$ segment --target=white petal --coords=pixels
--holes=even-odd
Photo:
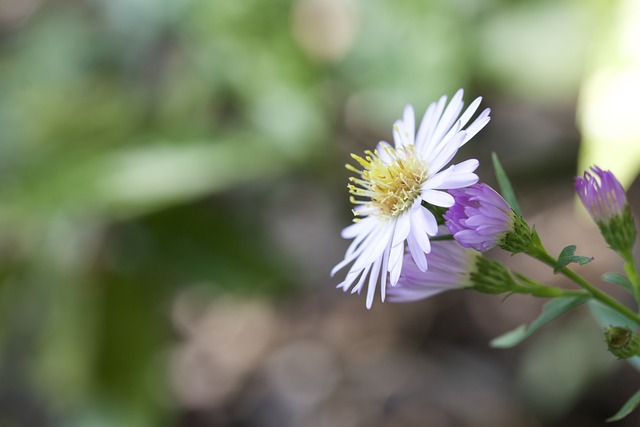
[[[409,138],[409,143],[414,144],[415,142],[414,137],[415,139],[415,115],[413,107],[411,105],[407,105],[404,110],[403,117],[404,127],[408,134]]]
[[[407,129],[405,123],[401,120],[399,120],[394,123],[393,128],[393,135],[396,148],[401,146],[405,146],[413,143],[413,139],[414,139],[413,135],[410,135]]]
[[[422,271],[427,271],[428,266],[426,257],[424,252],[420,246],[416,238],[414,233],[410,233],[407,240],[409,251],[417,267]],[[425,235],[423,240],[429,241],[428,237]]]
[[[404,241],[409,233],[410,229],[410,216],[409,212],[407,212],[396,218],[396,223],[393,238],[391,245],[393,247],[397,246]]]
[[[390,283],[393,287],[397,284],[401,271],[403,263],[404,253],[404,244],[391,248],[390,259],[389,263],[391,267],[390,272]]]
[[[383,163],[388,164],[392,163],[393,159],[389,156],[388,152],[388,148],[392,148],[391,144],[385,141],[380,141],[377,146],[376,148],[376,152],[378,156],[382,161]]]
[[[471,118],[476,111],[480,104],[482,100],[482,97],[478,97],[472,102],[462,115],[459,120],[460,121],[462,126],[464,127]]]
[[[461,131],[462,127],[461,123],[458,120],[443,137],[438,139],[434,139],[430,153],[431,156],[434,156],[437,152],[441,151],[444,146],[450,143],[451,139],[455,136]],[[425,155],[424,158],[428,158]],[[458,145],[462,142],[460,141]]]
[[[427,136],[427,131],[431,128],[435,127],[431,124],[435,122],[436,106],[436,102],[430,104],[424,114],[417,132],[415,143],[416,148],[420,151],[425,144]]]
[[[464,105],[462,101],[463,94],[463,90],[459,89],[450,101],[439,122],[436,130],[433,136],[433,140],[436,141],[440,140],[450,129],[453,125],[458,117]]]
[[[466,133],[462,131],[452,138],[446,145],[441,148],[440,152],[434,154],[433,158],[429,161],[428,165],[430,173],[434,173],[438,171],[448,164],[458,151],[460,143],[464,140]]]
[[[364,269],[360,278],[358,282],[353,288],[351,292],[351,294],[357,293],[359,294],[360,293],[363,286],[364,282],[368,276],[371,269],[371,265]]]
[[[490,115],[490,109],[488,108],[483,111],[469,127],[467,127],[466,132],[467,134],[462,144],[463,145],[476,135],[490,120],[489,113]]]
[[[358,235],[367,233],[371,231],[375,226],[378,221],[375,217],[366,217],[359,221],[353,223],[342,230],[341,236],[346,239],[352,239]]]
[[[451,173],[455,170],[453,165],[448,168],[439,172],[434,175],[429,177],[421,186],[421,191],[426,191],[432,189],[437,189],[441,187],[441,186],[446,180]]]
[[[422,213],[412,216],[412,231],[410,235],[414,241],[418,244],[423,253],[427,254],[431,252],[431,244],[427,230],[423,227],[429,227],[429,221],[424,219],[419,219],[423,217]],[[437,227],[437,221],[436,224]]]
[[[456,173],[469,173],[473,172],[477,169],[479,165],[479,161],[476,159],[469,159],[462,162],[455,165],[454,165]]]
[[[437,104],[433,103],[430,106],[424,116],[418,131],[417,142],[419,142],[421,147],[421,151],[426,152],[431,150],[433,135],[443,111],[448,97],[444,94],[439,100]]]
[[[367,291],[366,304],[367,309],[370,309],[372,305],[377,283],[377,281],[380,271],[381,257],[373,264],[371,273],[369,279],[368,287]]]
[[[361,269],[382,257],[383,253],[387,246],[391,244],[393,228],[393,223],[381,223],[380,232],[376,234],[376,238],[371,240],[366,246],[365,250],[362,253],[356,260],[352,268],[355,269]],[[362,246],[365,246],[364,242]]]
[[[338,271],[350,263],[355,259],[361,256],[369,246],[373,245],[383,231],[381,228],[374,228],[368,234],[359,236],[353,241],[346,252],[344,260],[335,266],[330,273],[331,277]],[[365,236],[364,239],[360,236]]]
[[[421,198],[428,203],[438,206],[443,207],[451,207],[455,202],[454,198],[448,193],[443,191],[435,190],[427,190],[421,194]]]
[[[437,235],[438,230],[437,221],[434,215],[425,208],[420,206],[412,213],[412,220],[418,228],[429,235]],[[415,236],[418,238],[420,236]]]
[[[352,286],[353,282],[357,279],[361,272],[359,271],[350,271],[346,276],[344,280],[335,287],[340,288],[342,288],[345,292]],[[364,281],[363,276],[366,276],[366,274],[362,274],[359,282],[360,282]]]
[[[386,296],[386,287],[388,274],[385,266],[388,266],[389,262],[390,251],[391,247],[387,247],[383,255],[382,264],[381,287],[381,298],[384,303]]]
[[[438,188],[443,189],[455,189],[467,187],[474,184],[478,182],[479,178],[475,173],[454,173],[447,177],[446,181]]]

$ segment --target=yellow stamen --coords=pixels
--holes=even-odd
[[[365,151],[365,159],[354,154],[350,155],[363,167],[362,171],[348,164],[347,169],[360,175],[360,177],[350,177],[348,187],[349,191],[353,196],[349,199],[355,204],[366,205],[374,209],[367,209],[380,218],[389,219],[400,214],[412,206],[415,200],[420,194],[420,187],[427,177],[427,167],[416,154],[414,145],[400,147],[396,150],[389,146],[384,147],[384,158],[388,161],[383,161],[378,152]],[[370,200],[358,200],[354,196],[362,197]],[[354,211],[354,215],[359,215],[358,211]]]

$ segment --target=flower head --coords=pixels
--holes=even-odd
[[[445,223],[454,237],[462,246],[484,252],[494,247],[499,246],[513,253],[526,251],[531,243],[531,231],[524,221],[495,190],[483,183],[478,183],[466,188],[454,189],[450,191],[455,200],[455,204],[444,214]]]
[[[421,271],[408,253],[405,257],[405,263],[397,285],[387,289],[390,302],[408,302],[427,298],[447,290],[462,288],[472,288],[477,291],[490,294],[497,294],[508,292],[529,293],[529,289],[516,282],[511,272],[499,262],[488,258],[478,251],[464,247],[454,240],[433,241],[430,256],[431,264],[429,270]]]
[[[581,201],[599,228],[605,240],[613,250],[620,252],[627,252],[631,250],[634,244],[636,236],[635,224],[627,200],[625,191],[621,184],[610,171],[604,171],[594,165],[590,172],[586,171],[582,178],[576,176],[575,187]]]
[[[393,285],[397,284],[402,268],[406,242],[412,259],[421,271],[427,271],[427,255],[431,250],[429,237],[438,234],[437,219],[422,203],[447,208],[454,204],[454,199],[446,190],[464,187],[477,182],[478,178],[474,172],[478,165],[478,160],[472,159],[444,168],[452,159],[460,147],[466,143],[489,122],[490,109],[485,109],[471,124],[467,125],[479,106],[481,98],[475,99],[461,116],[463,91],[459,90],[446,107],[447,96],[429,106],[416,133],[414,109],[410,106],[405,107],[403,118],[395,122],[393,129],[394,145],[381,141],[375,151],[366,151],[364,157],[352,155],[360,167],[346,166],[357,175],[351,178],[348,186],[352,201],[356,206],[354,223],[343,230],[342,237],[353,240],[342,261],[333,268],[331,275],[348,265],[352,264],[344,280],[337,287],[359,293],[367,283],[366,305],[370,309],[379,283],[383,302],[387,280]]]
[[[589,213],[596,222],[608,220],[613,217],[620,216],[623,212],[627,205],[626,194],[621,184],[610,171],[604,171],[596,166],[591,168],[591,172],[586,171],[582,178],[576,176],[575,183],[575,188],[583,204]]]
[[[447,290],[468,287],[472,286],[471,274],[475,271],[476,260],[481,254],[476,251],[463,247],[453,240],[433,241],[430,256],[430,265],[428,271],[421,271],[414,261],[410,254],[406,254],[403,268],[397,285],[387,289],[390,302],[406,302],[415,301],[427,298]]]

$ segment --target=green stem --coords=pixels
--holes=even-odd
[[[622,252],[621,255],[625,263],[624,269],[632,285],[637,306],[640,310],[640,276],[637,269],[637,265],[633,256],[631,250]]]
[[[614,298],[600,290],[576,273],[568,268],[564,267],[558,270],[564,275],[587,291],[595,299],[603,304],[625,316],[640,326],[640,316],[628,307],[618,301]],[[553,268],[557,265],[557,260],[547,253],[546,250],[538,245],[534,249],[530,250],[528,254]]]
[[[590,297],[590,293],[584,290],[573,290],[565,289],[544,285],[519,273],[514,273],[515,275],[522,285],[520,289],[520,293],[525,293],[537,297],[547,298],[568,297]]]
[[[537,297],[547,298],[568,297],[587,297],[591,295],[586,291],[574,290],[570,290],[552,287],[546,286],[541,286],[533,289],[528,293],[531,295]]]

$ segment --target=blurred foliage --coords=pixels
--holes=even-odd
[[[580,169],[584,170],[597,163],[600,167],[614,171],[625,187],[629,187],[640,171],[640,124],[637,119],[637,109],[635,102],[640,96],[640,9],[640,3],[633,0],[622,0],[615,3],[613,7],[603,10],[602,23],[597,29],[597,41],[589,53],[588,61],[579,103],[579,123],[583,138],[579,162]]]
[[[273,250],[262,214],[277,183],[304,175],[333,186],[342,180],[334,156],[344,150],[340,141],[389,135],[389,125],[407,101],[422,109],[429,100],[462,86],[537,103],[570,103],[576,98],[590,29],[597,16],[597,1],[405,0],[395,2],[342,0],[207,1],[197,0],[2,0],[0,7],[0,365],[0,425],[171,426],[177,409],[168,393],[164,352],[173,336],[168,314],[171,299],[181,288],[205,283],[213,295],[227,293],[281,295],[294,287],[285,254]]]

